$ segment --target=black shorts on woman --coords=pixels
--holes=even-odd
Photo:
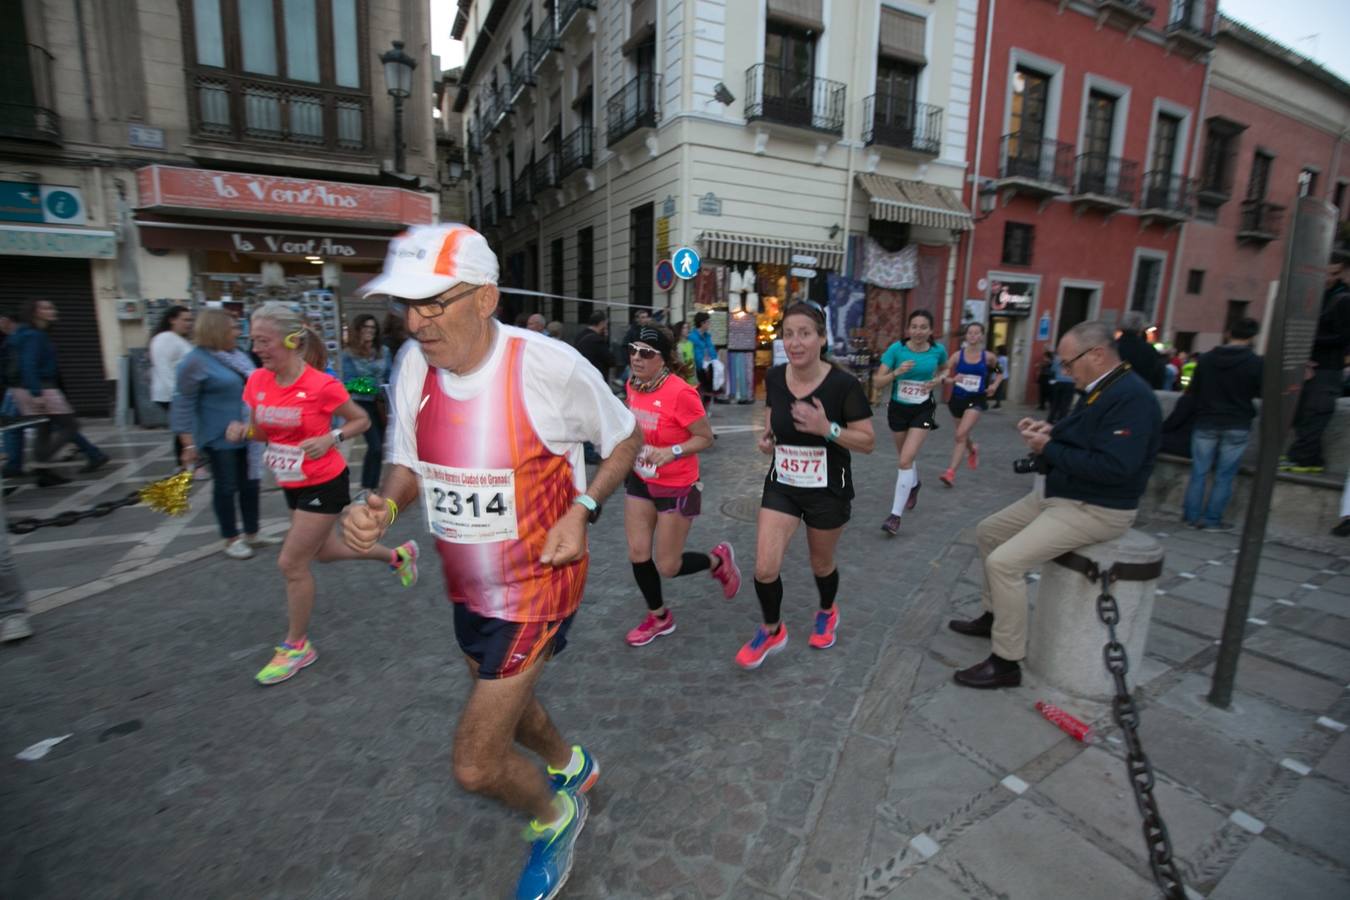
[[[350,471],[345,467],[338,475],[326,482],[294,488],[282,488],[289,509],[326,515],[338,515],[350,502]]]
[[[939,427],[935,417],[936,403],[931,397],[924,402],[917,404],[909,404],[891,400],[887,411],[888,425],[891,431],[896,433],[905,432],[912,428],[930,430],[935,430]]]
[[[851,470],[851,455],[847,449],[818,435],[804,434],[796,430],[790,407],[795,400],[819,399],[827,419],[844,427],[855,421],[871,418],[872,410],[863,388],[856,378],[837,368],[832,368],[820,385],[806,397],[796,398],[787,388],[785,364],[770,369],[765,377],[766,403],[770,411],[770,426],[778,445],[825,449],[827,483],[820,487],[802,487],[779,482],[777,475],[776,455],[766,475],[760,507],[802,518],[810,529],[827,530],[841,527],[849,520],[854,493]]]

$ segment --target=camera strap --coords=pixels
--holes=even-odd
[[[1123,362],[1102,379],[1092,391],[1087,394],[1082,404],[1084,406],[1092,405],[1102,394],[1107,389],[1131,371],[1131,365],[1127,362]]]

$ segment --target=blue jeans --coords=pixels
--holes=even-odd
[[[1184,499],[1183,518],[1189,524],[1201,524],[1207,527],[1216,527],[1221,524],[1223,514],[1231,498],[1233,483],[1250,436],[1250,429],[1223,429],[1195,427],[1191,442],[1192,470]],[[1206,481],[1212,468],[1215,476],[1207,503],[1205,499]]]
[[[260,480],[248,478],[248,452],[246,448],[234,449],[220,449],[204,448],[212,471],[213,507],[222,537],[228,540],[239,536],[235,514],[236,495],[243,520],[244,534],[257,535],[259,528]]]

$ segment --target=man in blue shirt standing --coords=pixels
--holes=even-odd
[[[1025,445],[1038,460],[1036,486],[1026,497],[978,523],[977,541],[984,568],[983,615],[973,620],[952,620],[948,627],[961,634],[991,638],[993,653],[984,661],[954,674],[957,683],[974,689],[1019,686],[1027,638],[1027,572],[1067,552],[1120,537],[1132,526],[1157,453],[1161,435],[1161,410],[1150,386],[1119,359],[1111,327],[1093,320],[1075,326],[1061,339],[1058,350],[1062,368],[1084,395],[1072,412],[1057,424],[1024,418],[1017,425]]]

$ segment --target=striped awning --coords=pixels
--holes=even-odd
[[[871,196],[870,217],[879,220],[908,223],[914,225],[956,231],[972,230],[973,226],[971,214],[952,191],[948,188],[916,181],[891,178],[869,173],[858,173],[858,184]]]
[[[829,270],[838,271],[843,268],[843,250],[838,244],[716,231],[704,231],[699,238],[705,258],[734,262],[792,265],[792,255],[804,255],[816,257],[817,261],[815,268],[821,271]]]

